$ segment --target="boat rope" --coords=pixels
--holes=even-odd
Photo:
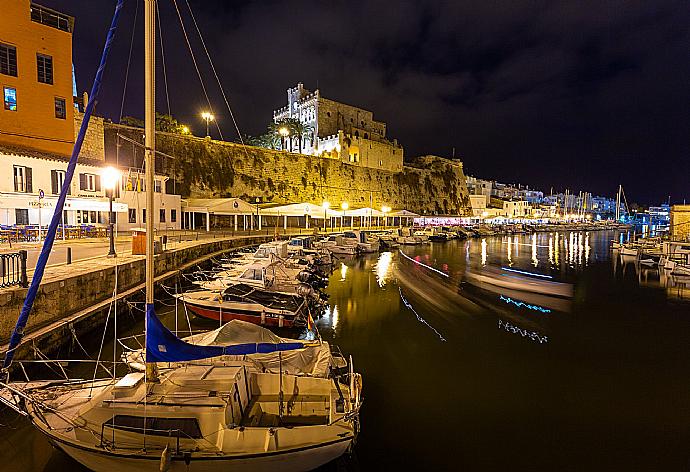
[[[205,97],[209,108],[209,112],[213,114],[213,108],[210,100],[201,74],[198,66],[197,61],[190,43],[184,23],[179,8],[177,4],[177,0],[173,0],[173,4],[177,13],[180,22],[181,28],[193,62],[198,77]],[[221,129],[219,125],[218,120],[214,119],[214,122],[219,133],[221,140],[224,140]]]
[[[124,0],[118,0],[115,9],[109,30],[106,39],[101,59],[92,87],[90,97],[85,109],[83,118],[65,174],[64,183],[55,205],[55,209],[51,220],[41,252],[38,258],[30,286],[28,290],[23,306],[10,339],[9,345],[4,358],[2,373],[3,378],[9,378],[8,369],[12,362],[16,349],[22,341],[27,323],[44,274],[45,269],[52,250],[58,226],[61,222],[66,198],[75,172],[78,159],[94,107],[98,101],[102,78],[115,34],[120,14],[123,7]]]
[[[108,322],[109,322],[114,303],[116,299],[117,283],[114,288],[112,297],[111,302],[109,306],[104,326],[103,332],[96,362],[94,369],[91,386],[89,392],[89,397],[91,397],[94,383],[95,383],[97,371],[99,366],[107,330]],[[109,371],[108,372],[109,375],[113,375]]]

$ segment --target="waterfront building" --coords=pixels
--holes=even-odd
[[[684,205],[672,205],[670,211],[670,233],[673,240],[680,241],[690,241],[690,205]]]
[[[466,175],[466,181],[469,195],[483,195],[485,198],[485,202],[484,207],[490,203],[490,199],[492,194],[493,182],[489,180],[482,179],[472,176]],[[474,208],[474,201],[473,203],[473,210]]]
[[[530,213],[530,208],[529,203],[525,200],[507,200],[503,202],[503,207],[504,213],[507,218],[515,218],[528,216]]]
[[[26,0],[6,0],[0,18],[0,82],[3,104],[0,110],[0,225],[12,227],[48,226],[64,180],[68,162],[83,118],[83,108],[88,102],[88,96],[76,97],[76,85],[72,64],[72,34],[75,22],[72,17]],[[104,118],[92,116],[82,146],[77,166],[65,204],[62,221],[66,225],[108,225],[109,197],[100,179],[105,166]],[[139,188],[129,180],[136,171],[120,168],[123,177],[121,185],[116,188],[113,208],[118,230],[123,231],[143,226],[146,211],[143,190],[143,174]],[[156,228],[180,228],[181,201],[179,196],[166,194],[165,177],[159,175],[156,179],[156,208],[154,217]]]
[[[304,127],[305,131],[302,136],[289,137],[284,140],[289,151],[312,155],[340,160],[348,164],[396,172],[402,171],[403,163],[403,147],[394,139],[391,143],[386,136],[386,123],[373,119],[373,112],[322,97],[318,89],[312,92],[304,88],[303,83],[298,83],[296,87],[288,88],[287,93],[287,105],[273,112],[273,118],[276,123],[287,118],[298,119]]]
[[[3,105],[0,109],[0,143],[33,149],[64,156],[70,154],[74,143],[74,120],[72,66],[72,33],[74,26],[74,18],[26,0],[4,0],[2,4],[2,13],[0,17],[0,82]]]
[[[0,225],[14,227],[41,225],[45,227],[49,224],[64,181],[68,160],[62,157],[28,152],[22,153],[5,149],[0,146]],[[102,175],[106,166],[103,162],[79,159],[64,207],[62,220],[65,225],[102,226],[108,224],[109,195],[102,182]],[[122,180],[115,190],[113,207],[117,230],[123,231],[142,226],[145,219],[144,176],[121,168]],[[155,188],[157,212],[154,216],[156,229],[180,229],[179,217],[181,208],[180,195],[167,195],[165,183],[167,177],[157,175]],[[134,182],[134,174],[139,183]]]

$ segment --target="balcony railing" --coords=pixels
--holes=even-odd
[[[31,20],[35,22],[67,32],[73,32],[74,18],[43,6],[35,4],[31,4]]]

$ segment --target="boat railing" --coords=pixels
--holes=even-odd
[[[119,428],[115,425],[108,424],[108,422],[104,422],[101,426],[100,442],[99,447],[102,448],[116,448],[115,434],[115,430],[138,433],[144,435],[144,450],[146,450],[146,445],[145,440],[147,432],[153,436],[166,437],[166,432],[168,439],[173,439],[173,432],[176,443],[175,448],[175,454],[180,455],[180,440],[182,435],[184,439],[194,439],[182,430],[180,429],[169,429],[137,428],[135,427]],[[112,440],[107,440],[104,435],[106,427],[109,427],[112,431]]]

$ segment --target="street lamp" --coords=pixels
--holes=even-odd
[[[346,211],[349,207],[348,201],[347,203],[346,201],[341,204],[341,208],[343,211],[343,215],[341,221],[341,232],[343,229],[344,223],[344,219]]]
[[[215,119],[214,115],[208,112],[204,112],[201,114],[202,120],[203,118],[206,122],[206,136],[210,138],[209,131],[209,123]]]
[[[325,200],[322,204],[322,206],[324,210],[324,232],[325,232],[327,228],[326,227],[327,219],[326,221],[327,215],[327,211],[330,207],[330,202],[326,201]]]
[[[259,204],[260,200],[259,197],[256,197],[255,200],[256,207],[257,221],[257,227],[260,232],[261,229],[261,222],[259,212]]]
[[[281,141],[283,150],[285,150],[287,142],[287,138],[290,134],[288,128],[284,126],[281,126],[278,131],[281,136]]]
[[[381,210],[384,214],[384,227],[387,226],[387,213],[391,211],[391,207],[387,206],[383,205],[385,206],[382,206]]]
[[[108,167],[103,170],[102,177],[104,187],[107,191],[109,198],[109,216],[108,220],[109,232],[109,250],[108,257],[116,257],[114,238],[113,198],[115,189],[120,179],[120,172],[116,169],[112,167]]]
[[[184,125],[181,125],[180,129],[181,133],[185,135],[190,134],[190,130],[188,126]]]

